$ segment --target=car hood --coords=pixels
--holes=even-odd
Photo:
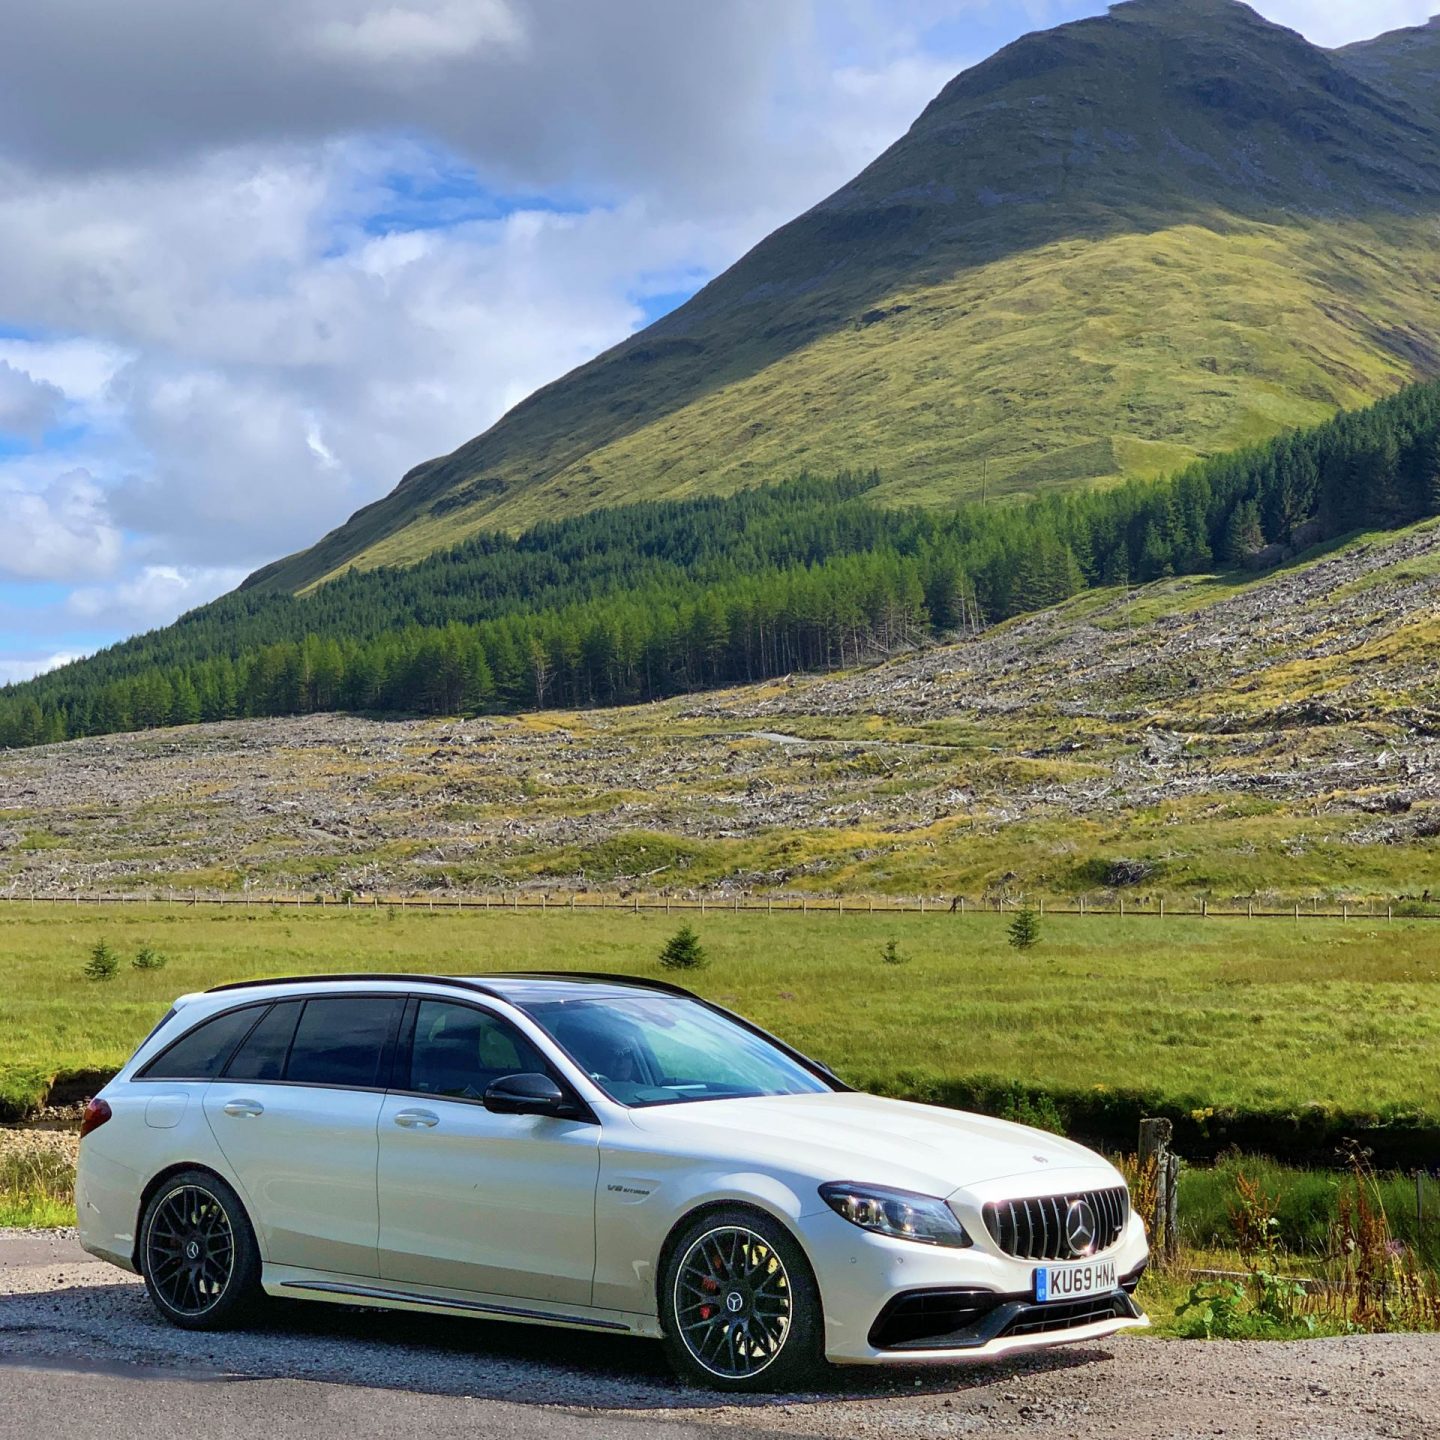
[[[777,1165],[819,1180],[847,1180],[886,1184],[944,1196],[1016,1177],[1033,1178],[1033,1185],[1016,1186],[1016,1193],[1045,1193],[1062,1172],[1091,1171],[1091,1183],[1122,1183],[1117,1173],[1096,1153],[1054,1134],[988,1117],[857,1093],[825,1094],[700,1102],[632,1111],[637,1128],[689,1151]]]

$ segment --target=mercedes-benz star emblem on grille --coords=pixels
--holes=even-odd
[[[1066,1238],[1074,1257],[1083,1258],[1093,1253],[1096,1247],[1097,1223],[1094,1212],[1087,1200],[1077,1199],[1071,1203],[1067,1211],[1065,1225]]]

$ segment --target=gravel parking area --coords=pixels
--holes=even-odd
[[[1137,1337],[1056,1352],[1023,1362],[940,1372],[839,1372],[821,1393],[735,1403],[686,1388],[670,1378],[657,1345],[529,1328],[302,1305],[279,1307],[263,1327],[219,1336],[178,1332],[155,1318],[136,1279],[85,1257],[71,1236],[0,1231],[0,1435],[6,1435],[7,1388],[26,1376],[27,1395],[56,1369],[94,1377],[169,1377],[187,1395],[185,1384],[224,1378],[276,1386],[277,1433],[299,1433],[284,1417],[297,1413],[296,1383],[373,1396],[365,1411],[378,1418],[409,1397],[423,1397],[428,1429],[521,1434],[531,1429],[510,1413],[520,1406],[543,1433],[619,1435],[667,1424],[667,1433],[891,1437],[919,1440],[960,1435],[1079,1440],[1118,1435],[1144,1440],[1223,1435],[1292,1440],[1421,1436],[1440,1413],[1440,1337],[1361,1337],[1283,1345],[1170,1343]],[[104,1389],[107,1408],[126,1393],[134,1396],[136,1433],[152,1391],[139,1385]]]

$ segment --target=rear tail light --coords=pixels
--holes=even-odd
[[[112,1118],[112,1109],[104,1099],[96,1098],[90,1100],[86,1106],[83,1117],[80,1132],[81,1139],[100,1127]]]

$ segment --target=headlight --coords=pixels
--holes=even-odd
[[[819,1193],[829,1206],[846,1220],[867,1231],[925,1244],[964,1248],[972,1246],[971,1238],[942,1199],[882,1187],[844,1182],[821,1185]]]

